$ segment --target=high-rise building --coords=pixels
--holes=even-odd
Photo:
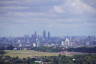
[[[35,32],[34,35],[35,38],[37,38],[37,32]]]
[[[36,39],[37,48],[38,47],[40,46],[40,42],[39,39]]]
[[[48,32],[48,39],[50,39],[50,32]]]
[[[35,42],[36,42],[37,34],[37,32],[35,32],[32,36],[32,41]]]
[[[46,39],[46,31],[44,29],[43,34],[43,38]]]

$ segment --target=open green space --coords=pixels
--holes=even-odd
[[[58,56],[59,54],[67,56],[71,56],[76,55],[86,54],[87,53],[74,52],[64,52],[66,51],[62,52],[44,52],[31,50],[5,50],[6,53],[3,55],[6,56],[17,57],[18,56],[20,58],[35,57],[36,56]]]
[[[3,54],[6,56],[17,57],[17,56],[21,58],[31,57],[40,56],[55,56],[60,55],[58,53],[54,53],[46,52],[42,52],[30,50],[5,50],[6,54]]]

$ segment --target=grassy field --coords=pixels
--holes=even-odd
[[[17,56],[21,58],[33,57],[38,56],[58,56],[59,54],[69,56],[78,55],[81,54],[79,55],[84,54],[86,53],[71,52],[63,52],[57,53],[53,52],[55,53],[47,52],[43,52],[30,50],[5,50],[6,53],[5,56],[17,57]]]
[[[38,56],[56,56],[60,54],[56,53],[52,53],[46,52],[42,52],[30,50],[6,50],[7,54],[6,52],[5,56],[17,57],[17,56],[21,58],[31,57]]]

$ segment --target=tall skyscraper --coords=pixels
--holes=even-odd
[[[35,32],[33,37],[33,41],[37,42],[36,41],[37,37],[37,32]]]
[[[34,35],[35,38],[37,38],[37,32],[35,32]]]
[[[40,44],[39,39],[36,39],[37,48],[38,46],[39,48]]]
[[[43,38],[46,39],[46,31],[44,29],[43,34]]]
[[[48,32],[48,39],[50,39],[50,32]]]

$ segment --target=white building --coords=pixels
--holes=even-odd
[[[33,43],[33,47],[36,47],[36,43]]]
[[[63,41],[61,42],[61,46],[68,48],[68,47],[72,46],[72,44],[68,38],[66,38],[65,41]]]
[[[66,42],[62,41],[61,43],[61,47],[62,46],[66,45],[64,43]]]

